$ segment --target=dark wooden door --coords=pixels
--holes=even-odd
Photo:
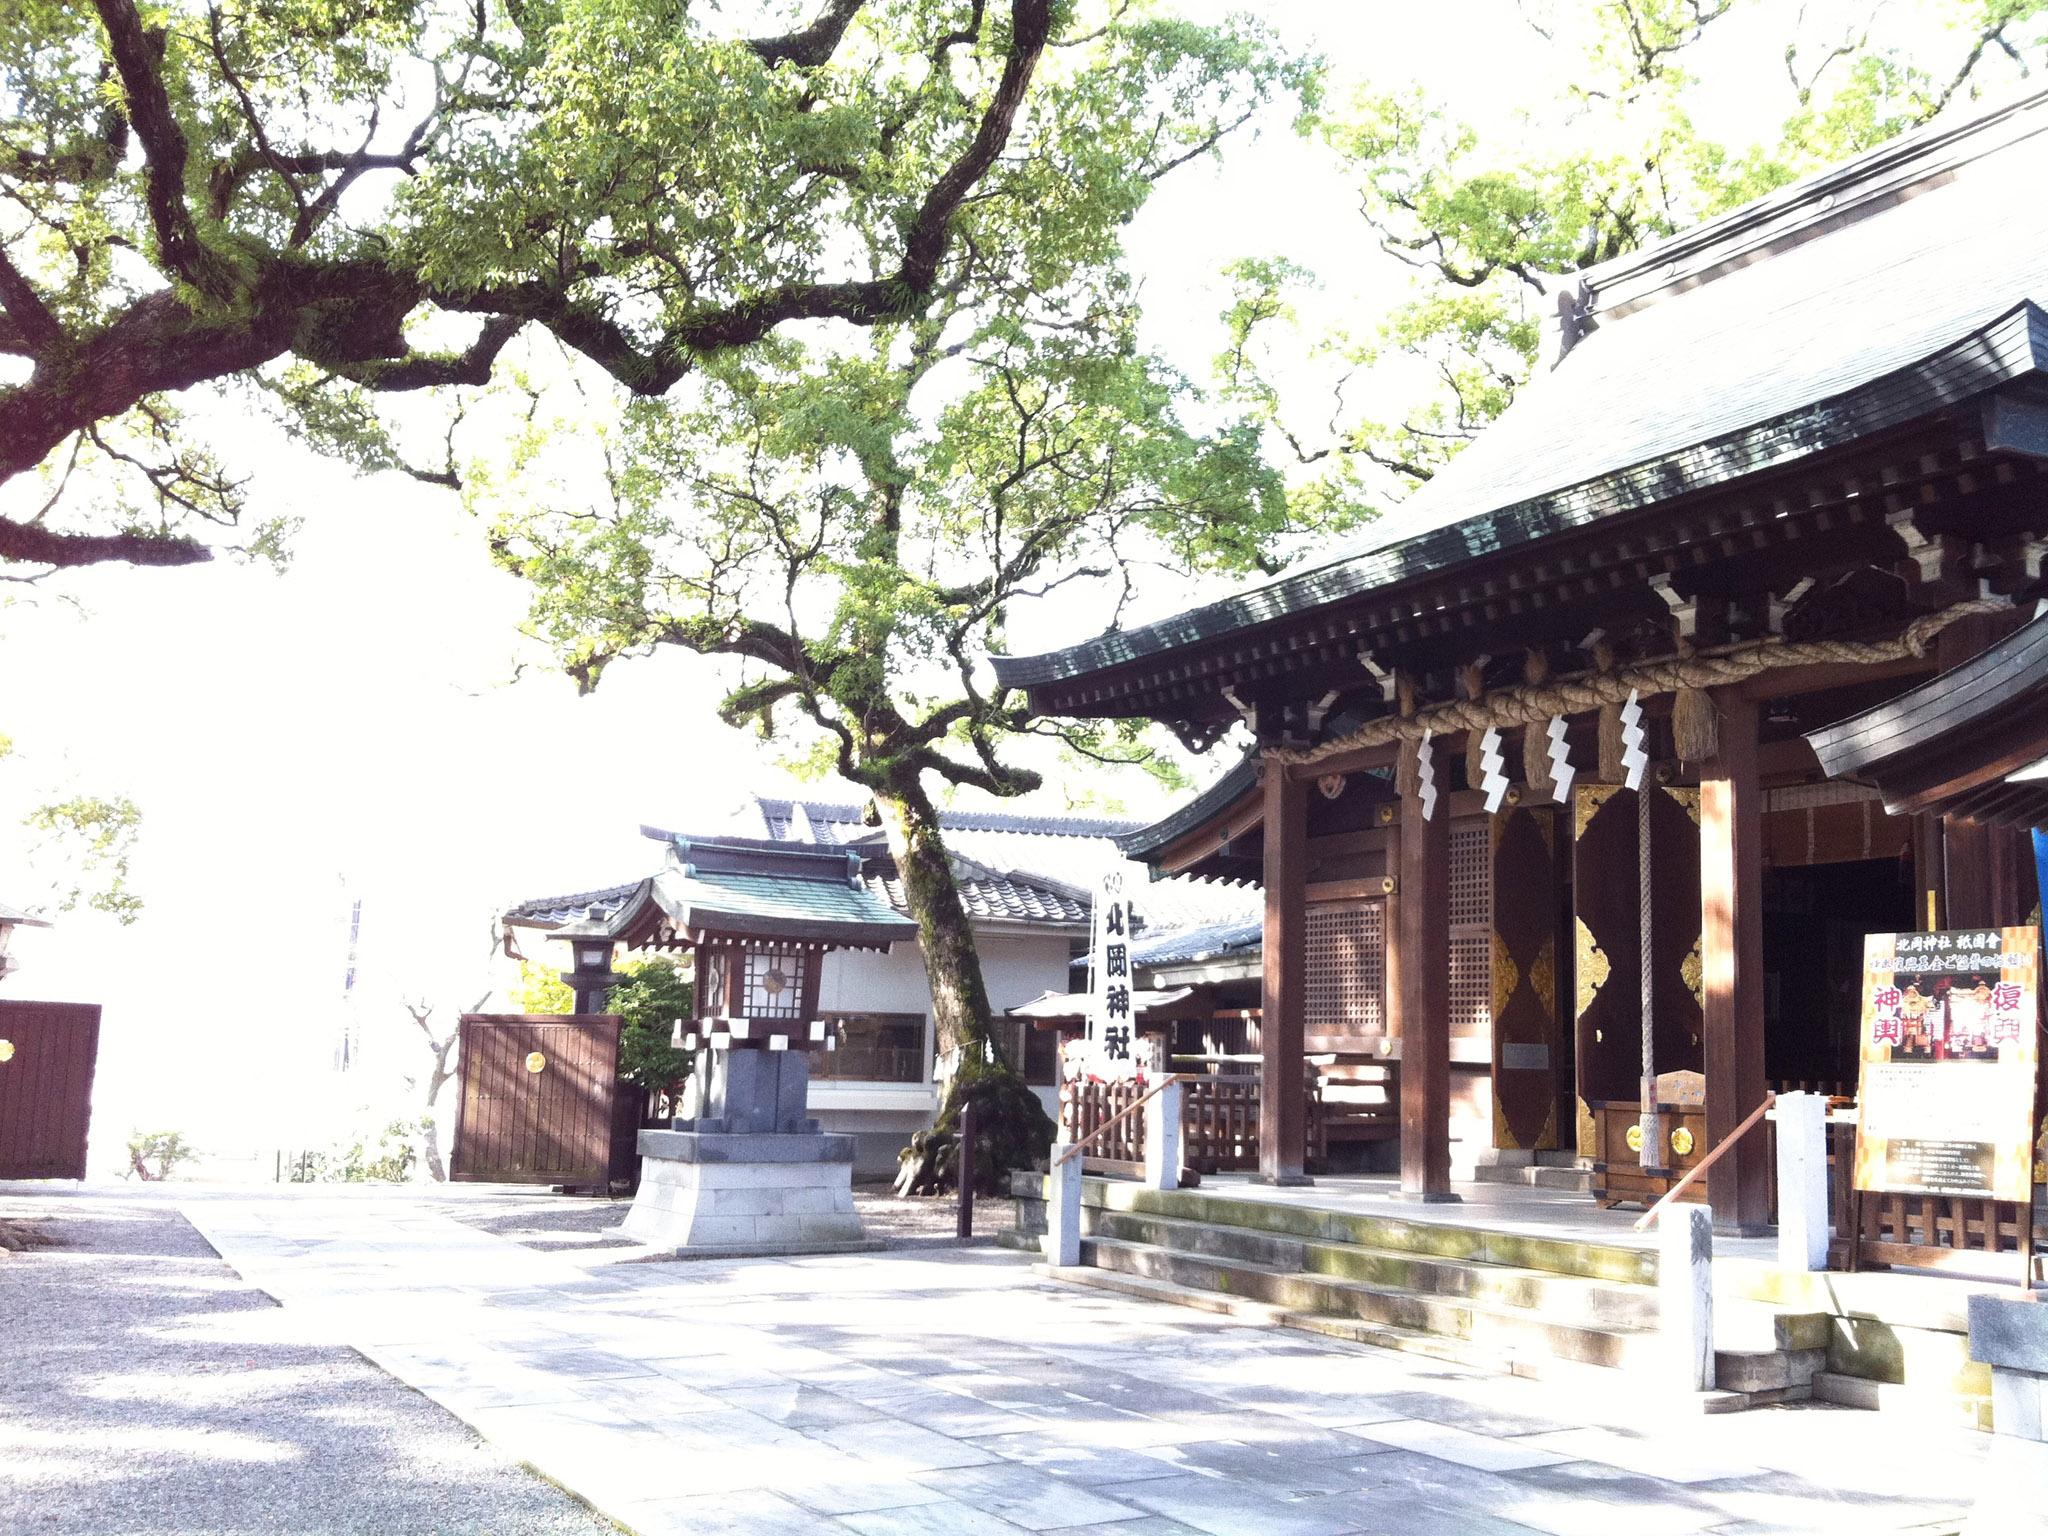
[[[1570,847],[1565,812],[1546,808],[1515,808],[1493,818],[1492,1030],[1495,1146],[1505,1149],[1550,1150],[1574,1143],[1570,1116],[1573,1042],[1567,1027],[1573,958],[1567,935],[1571,918],[1568,902]]]
[[[1575,1048],[1581,1114],[1579,1151],[1597,1156],[1588,1101],[1638,1099],[1641,1068],[1640,911],[1636,795],[1622,787],[1595,784],[1574,789],[1574,867],[1576,1031]],[[1699,790],[1687,787],[1651,789],[1654,1054],[1656,1071],[1702,1070],[1701,955],[1702,916],[1699,868]]]
[[[464,1015],[460,1027],[459,1063],[462,1089],[449,1176],[456,1181],[564,1184],[604,1188],[613,1176],[613,1127],[616,1096],[635,1091],[617,1080],[620,1021],[617,1016]]]
[[[98,1004],[0,1000],[0,1057],[0,1119],[0,1179],[84,1179],[92,1091],[102,1010]]]

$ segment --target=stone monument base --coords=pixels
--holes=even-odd
[[[851,1197],[854,1139],[846,1135],[642,1130],[637,1143],[643,1160],[639,1189],[619,1233],[637,1242],[693,1255],[741,1256],[869,1251],[884,1245],[866,1236]]]

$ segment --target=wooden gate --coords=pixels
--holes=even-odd
[[[624,1106],[638,1111],[639,1091],[617,1079],[620,1019],[615,1015],[464,1015],[459,1023],[461,1091],[449,1176],[456,1181],[559,1184],[605,1190],[614,1179],[630,1179],[632,1169],[620,1166],[613,1124]]]
[[[0,1000],[0,1075],[0,1179],[81,1179],[85,1177],[91,1091],[95,1071],[101,1012],[98,1004]]]

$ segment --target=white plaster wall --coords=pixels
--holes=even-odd
[[[929,1082],[932,1059],[929,991],[920,950],[914,942],[894,945],[889,951],[839,951],[828,954],[820,974],[819,1013],[874,1012],[924,1015],[927,1019],[924,1085],[882,1085],[814,1078],[810,1091],[810,1109],[825,1131],[857,1137],[856,1178],[885,1178],[895,1171],[895,1156],[913,1131],[929,1126],[937,1097]],[[983,932],[977,934],[977,949],[991,1005],[997,1015],[1048,990],[1067,991],[1069,942],[1067,936]]]
[[[826,956],[820,979],[819,1005],[822,1012],[880,1012],[929,1014],[930,997],[921,954],[915,943],[901,943],[884,953],[872,951],[836,951]],[[1026,935],[984,932],[977,935],[977,948],[992,1007],[998,1013],[1050,990],[1067,991],[1069,940],[1063,935]]]

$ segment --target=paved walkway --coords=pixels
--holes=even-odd
[[[347,1348],[308,1341],[307,1317],[281,1310],[222,1263],[165,1198],[144,1188],[0,1184],[0,1219],[29,1223],[59,1244],[0,1260],[0,1530],[10,1536],[228,1536],[281,1532],[304,1536],[601,1536],[609,1523]]]
[[[989,1248],[753,1262],[600,1264],[520,1245],[454,1220],[403,1194],[292,1192],[273,1195],[203,1194],[186,1210],[236,1268],[279,1297],[306,1332],[349,1343],[640,1535],[962,1536],[1087,1530],[1094,1536],[1340,1536],[1344,1533],[1717,1532],[1951,1530],[1989,1438],[1825,1408],[1647,1419],[1615,1391],[1585,1403],[1552,1385],[1494,1377],[1038,1280],[1016,1257]]]

